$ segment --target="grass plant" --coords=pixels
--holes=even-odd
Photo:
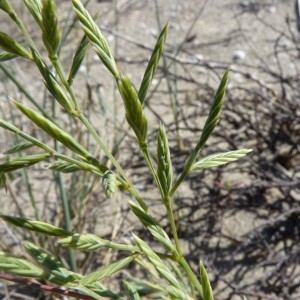
[[[163,52],[168,31],[168,24],[163,27],[154,47],[139,88],[137,90],[127,75],[121,72],[107,41],[92,17],[79,0],[72,0],[74,13],[83,31],[83,38],[74,54],[71,66],[66,65],[61,61],[59,50],[63,45],[61,32],[54,0],[26,0],[24,3],[40,30],[46,56],[34,42],[23,23],[8,0],[0,0],[0,9],[6,13],[22,34],[25,41],[23,45],[6,33],[0,32],[1,61],[0,67],[10,79],[16,83],[14,76],[6,69],[4,61],[17,58],[26,60],[37,67],[37,71],[55,105],[59,105],[63,112],[88,133],[102,153],[103,160],[82,141],[61,124],[59,116],[47,113],[40,101],[31,97],[31,108],[18,99],[11,99],[11,104],[46,135],[48,139],[56,142],[51,147],[49,141],[40,139],[13,124],[10,120],[0,118],[0,126],[18,137],[18,142],[6,151],[7,160],[0,164],[2,184],[4,188],[11,173],[20,170],[24,170],[42,162],[49,162],[49,169],[55,172],[56,183],[60,190],[64,217],[63,228],[44,222],[43,217],[36,213],[36,220],[29,219],[24,216],[13,216],[1,214],[1,219],[10,224],[40,235],[54,236],[59,245],[68,249],[67,262],[62,261],[40,245],[27,241],[23,241],[23,250],[31,257],[32,262],[5,252],[0,253],[1,278],[54,293],[76,297],[80,299],[101,299],[105,297],[116,299],[139,299],[144,296],[162,299],[213,299],[213,292],[203,263],[199,262],[199,270],[193,270],[184,256],[177,230],[173,207],[174,194],[190,172],[198,172],[204,169],[223,165],[236,160],[248,154],[251,150],[243,149],[213,155],[200,159],[201,151],[218,123],[224,101],[229,72],[225,73],[216,92],[206,123],[195,147],[192,149],[180,174],[173,173],[172,156],[168,142],[168,133],[162,123],[157,127],[156,154],[152,153],[149,148],[148,129],[149,122],[144,108],[145,100]],[[106,143],[106,137],[92,125],[91,121],[82,108],[75,93],[77,73],[84,60],[88,48],[92,48],[109,72],[118,90],[124,106],[126,120],[136,138],[136,144],[144,158],[161,198],[171,231],[169,236],[149,207],[143,196]],[[115,193],[122,193],[122,198],[127,199],[128,207],[161,247],[159,251],[148,244],[142,237],[132,233],[132,242],[120,243],[105,239],[92,233],[77,232],[71,225],[71,208],[64,185],[63,173],[75,173],[80,171],[95,175],[102,180],[103,192],[113,205]],[[82,274],[76,270],[74,251],[93,251],[97,249],[110,250],[123,253],[118,259],[87,274]],[[125,278],[122,291],[114,291],[104,286],[103,280],[128,267],[131,263],[136,263],[148,273],[147,278]],[[29,280],[28,278],[44,280],[46,284]],[[18,83],[25,95],[27,90]],[[26,153],[34,148],[34,153]]]

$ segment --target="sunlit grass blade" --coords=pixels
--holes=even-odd
[[[48,153],[44,153],[42,154],[38,154],[20,157],[12,159],[7,162],[0,164],[0,172],[3,173],[15,171],[15,170],[27,167],[42,161],[49,159],[52,155]]]
[[[17,153],[30,148],[34,146],[35,145],[30,142],[23,142],[19,143],[6,150],[6,151],[2,153],[6,154],[12,154]]]
[[[44,222],[32,220],[25,218],[11,216],[5,215],[0,215],[0,219],[1,218],[5,221],[15,226],[21,227],[21,228],[41,233],[52,236],[63,237],[69,236],[74,234],[63,229]]]
[[[134,87],[130,81],[126,76],[122,76],[121,78],[117,80],[117,84],[125,106],[126,114],[126,119],[129,124],[134,131],[140,144],[142,148],[145,147],[147,136],[148,122],[146,117],[143,111],[142,106],[138,98],[138,95]]]
[[[81,278],[82,276],[76,273],[72,272],[65,268],[63,264],[51,255],[44,250],[40,248],[29,242],[24,242],[23,244],[26,251],[45,271],[44,278],[50,281],[60,285],[64,285],[68,283],[73,282]]]
[[[203,300],[214,300],[213,294],[209,279],[208,275],[204,266],[203,262],[201,260],[200,265],[201,282],[203,289]]]
[[[134,254],[127,257],[109,265],[107,265],[92,273],[85,276],[80,280],[80,284],[85,285],[87,285],[107,277],[124,268],[136,258],[139,254]]]
[[[164,126],[161,123],[159,130],[157,140],[157,176],[158,176],[161,187],[165,196],[168,195],[172,182],[173,175],[172,164],[170,156],[170,150],[169,148],[167,136]]]
[[[40,278],[43,277],[44,273],[43,269],[33,264],[26,259],[15,257],[2,252],[0,252],[0,270],[1,270],[8,273],[12,275],[26,277]]]
[[[239,149],[241,150],[237,150],[221,153],[211,155],[201,160],[194,163],[191,168],[190,171],[195,171],[219,166],[224,165],[228,163],[233,162],[245,156],[253,150],[250,149]]]
[[[5,33],[0,31],[0,48],[14,55],[21,56],[27,59],[32,60],[32,56],[29,51],[27,51],[24,47],[11,37]]]
[[[57,242],[61,245],[73,248],[74,249],[84,251],[92,251],[101,248],[110,248],[116,250],[120,250],[133,252],[137,252],[138,248],[134,246],[130,245],[121,244],[112,242],[113,241],[103,239],[95,235],[91,234],[74,234],[74,235],[64,238],[61,239]]]
[[[119,72],[113,55],[107,42],[105,38],[102,34],[95,22],[88,12],[81,3],[80,1],[76,0],[72,0],[74,9],[78,19],[79,20],[84,31],[87,36],[91,42],[96,53],[99,57],[103,63],[116,79],[119,77]]]
[[[17,108],[25,115],[34,123],[40,128],[50,135],[52,137],[60,142],[65,146],[76,153],[85,157],[89,157],[89,152],[78,142],[70,135],[64,131],[55,124],[46,118],[38,112],[30,108],[26,107],[17,101],[13,101]]]
[[[148,89],[151,84],[160,58],[163,52],[166,38],[167,37],[168,29],[168,24],[166,24],[162,30],[159,36],[146,69],[139,89],[138,95],[139,101],[143,104],[144,101],[147,94]]]

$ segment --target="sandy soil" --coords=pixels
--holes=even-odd
[[[175,171],[178,175],[187,156],[198,139],[220,78],[227,68],[232,68],[226,103],[220,125],[203,151],[203,155],[241,148],[253,148],[253,154],[239,163],[199,174],[192,174],[177,193],[174,202],[181,241],[186,255],[196,269],[200,259],[205,262],[211,277],[216,299],[241,299],[244,294],[248,300],[263,299],[300,299],[300,243],[299,222],[300,162],[299,135],[300,129],[299,66],[299,34],[296,29],[294,4],[292,0],[254,1],[237,0],[179,1],[120,0],[116,1],[89,1],[88,8],[92,13],[100,12],[98,23],[114,50],[118,64],[137,86],[141,79],[152,48],[162,25],[168,22],[170,27],[166,48],[165,61],[161,63],[153,84],[153,94],[147,103],[146,112],[150,122],[150,144],[154,154],[157,123],[163,119],[168,131]],[[143,161],[136,147],[133,136],[124,125],[124,112],[115,98],[113,82],[91,50],[75,82],[75,91],[94,124],[106,138],[110,147],[125,133],[116,155],[159,219],[166,225],[165,215]],[[128,237],[132,230],[147,238],[147,234],[134,219],[127,207],[127,195],[120,193],[112,203],[102,198],[101,184],[89,175],[82,181],[82,175],[63,177],[73,212],[73,224],[77,231],[91,232],[120,241]],[[63,219],[59,193],[54,185],[52,176],[45,168],[45,163],[29,169],[30,179],[28,183],[24,174],[18,172],[10,180],[8,194],[1,190],[2,213],[22,215],[35,218],[28,192],[29,185],[34,195],[40,219],[58,225],[62,224]],[[36,71],[23,61],[19,60],[6,64],[39,101],[44,101],[45,108],[51,110],[51,103],[43,95],[42,84]],[[0,71],[0,98],[3,118],[10,113],[7,96],[26,101],[21,92]],[[84,273],[90,271],[92,261],[93,267],[112,261],[115,257],[112,252],[97,256],[78,254],[79,264]],[[14,233],[4,223],[0,230],[4,240],[2,250],[13,248],[15,254],[20,251],[19,241],[25,237]],[[67,66],[81,36],[76,29],[67,36],[62,52],[63,61]],[[60,2],[64,15],[60,20],[65,28],[72,23],[69,0]],[[58,109],[59,120],[77,136],[80,128]],[[16,122],[29,132],[45,139],[31,124],[15,114]],[[33,36],[38,39],[39,32],[24,11],[18,8]],[[0,16],[0,28],[4,31],[11,31],[6,19]],[[7,148],[9,136],[1,131],[1,148]],[[98,151],[82,132],[82,141]],[[7,299],[18,299],[13,288],[12,293]]]

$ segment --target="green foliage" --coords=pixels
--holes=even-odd
[[[23,139],[6,151],[7,161],[0,164],[1,184],[5,186],[7,173],[26,168],[43,161],[49,161],[48,170],[54,170],[60,184],[65,225],[65,229],[37,220],[30,220],[26,218],[1,215],[2,220],[25,230],[55,237],[59,245],[69,250],[69,264],[62,261],[53,254],[28,241],[23,242],[25,251],[31,256],[34,263],[0,252],[0,269],[15,276],[41,278],[49,282],[71,290],[80,298],[84,294],[95,299],[106,297],[123,300],[123,292],[113,292],[102,284],[102,280],[134,263],[139,264],[149,275],[150,280],[127,278],[123,283],[129,299],[140,299],[143,290],[158,295],[162,299],[196,299],[213,300],[213,294],[205,268],[200,264],[200,279],[183,256],[177,232],[172,204],[174,194],[189,172],[193,172],[226,164],[245,156],[252,150],[245,149],[216,154],[197,160],[204,146],[218,123],[223,104],[229,73],[226,71],[216,92],[212,106],[202,132],[195,147],[187,159],[181,174],[176,179],[172,164],[172,154],[169,147],[166,130],[162,124],[157,128],[156,155],[151,155],[148,144],[148,120],[143,107],[148,92],[163,52],[169,25],[164,26],[159,36],[145,71],[138,92],[128,77],[119,70],[107,41],[91,16],[79,0],[72,0],[75,15],[82,28],[84,35],[74,54],[68,75],[65,74],[59,55],[62,37],[54,0],[34,1],[24,0],[25,5],[42,32],[42,38],[51,66],[47,65],[43,56],[36,47],[21,20],[7,1],[0,1],[0,8],[7,13],[23,34],[29,50],[4,33],[0,33],[0,47],[6,51],[0,53],[0,61],[21,57],[26,59],[36,66],[53,102],[59,105],[74,122],[79,122],[102,152],[105,159],[101,160],[96,156],[91,155],[94,151],[86,146],[66,128],[59,125],[59,121],[46,115],[41,107],[38,111],[18,101],[12,101],[16,108],[53,141],[56,146],[49,146],[50,140],[45,142],[13,125],[11,121],[0,119],[0,127]],[[137,145],[144,157],[161,196],[171,230],[170,236],[163,228],[123,168],[106,145],[104,137],[95,130],[79,105],[73,90],[73,82],[88,50],[90,44],[116,82],[119,93],[123,101],[127,123],[132,129],[138,141]],[[126,190],[135,201],[128,201],[128,206],[140,222],[147,230],[163,251],[159,252],[136,234],[132,234],[133,243],[119,243],[99,237],[91,233],[83,234],[73,232],[70,225],[70,208],[59,173],[74,173],[78,171],[84,171],[102,179],[102,186],[106,197],[113,198],[118,190]],[[70,249],[81,251],[94,251],[98,249],[122,251],[122,258],[99,268],[92,273],[83,275],[75,271],[74,254]],[[44,153],[26,154],[22,153],[35,149],[42,149]],[[10,158],[10,154],[19,154],[17,158]],[[62,147],[57,147],[56,142],[60,142]],[[129,196],[124,193],[121,198]],[[113,205],[114,198],[109,203]]]

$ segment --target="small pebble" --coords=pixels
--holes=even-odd
[[[246,55],[245,51],[241,50],[236,50],[233,54],[232,58],[235,62],[236,61],[245,59]]]

